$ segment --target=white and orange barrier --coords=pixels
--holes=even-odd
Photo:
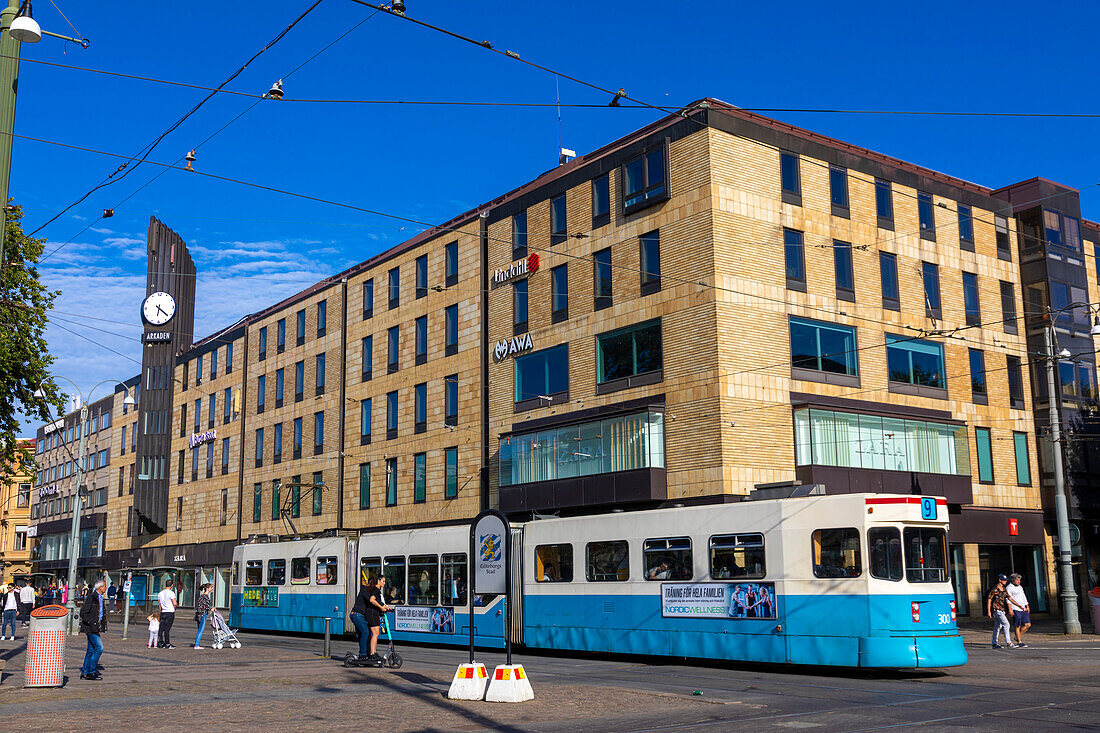
[[[485,700],[492,702],[520,702],[534,699],[533,689],[522,665],[516,665],[501,665],[496,668],[485,695]]]
[[[475,662],[460,665],[452,681],[447,697],[454,700],[481,700],[485,698],[488,676],[485,665]]]

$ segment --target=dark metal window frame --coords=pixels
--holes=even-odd
[[[568,239],[568,216],[566,194],[564,192],[549,199],[551,228],[550,241],[551,246],[563,243]],[[561,222],[556,222],[556,210],[558,201],[561,205]]]
[[[592,219],[591,229],[594,229],[607,224],[610,222],[610,211],[611,207],[610,194],[610,174],[607,173],[592,180],[591,185]],[[596,208],[597,204],[597,191],[602,185],[606,202],[606,210],[598,212]]]
[[[844,218],[850,218],[850,197],[848,169],[842,166],[830,165],[829,170],[830,196],[831,212],[833,216]],[[842,202],[837,200],[842,197]]]
[[[428,259],[427,254],[423,254],[414,259],[415,291],[415,299],[420,299],[426,297],[428,293]]]
[[[593,269],[593,286],[594,310],[601,310],[613,306],[612,253],[611,248],[608,247],[592,253]],[[608,291],[612,291],[610,295],[601,295],[601,277],[600,270],[606,266]],[[606,264],[600,261],[606,255]]]
[[[445,245],[444,250],[445,280],[445,286],[450,287],[458,283],[458,271],[459,267],[458,258],[458,242],[456,241]]]
[[[660,243],[659,228],[639,235],[640,291],[643,296],[661,291],[660,256]],[[650,267],[649,256],[646,249],[647,243],[656,241],[656,273],[654,274]]]
[[[620,191],[620,199],[624,216],[628,216],[642,210],[668,200],[670,196],[669,149],[669,143],[667,138],[658,144],[648,148],[639,155],[624,162],[619,169]],[[627,180],[626,171],[627,167],[640,159],[643,163],[643,174],[645,184],[639,193],[641,200],[631,204],[627,204],[626,184]],[[649,155],[659,150],[662,155],[663,174],[660,184],[650,184],[651,176],[649,165]]]
[[[551,284],[551,319],[552,323],[558,323],[568,319],[568,301],[569,297],[568,284],[568,264],[563,264],[552,268],[550,272],[551,276],[550,280]],[[565,281],[565,287],[563,293],[566,305],[562,308],[555,309],[555,296],[558,292],[556,289],[556,284],[559,276],[558,273],[562,273]]]
[[[797,206],[802,206],[801,177],[801,161],[800,156],[796,153],[784,150],[780,150],[780,181],[781,197],[783,202]],[[788,188],[786,178],[784,171],[784,163],[787,161],[793,161],[793,177],[794,175],[793,187]]]
[[[887,252],[879,250],[879,255],[880,277],[880,289],[882,293],[882,308],[889,310],[900,311],[900,287],[898,280],[897,257],[895,253]],[[894,291],[899,297],[897,298],[887,296],[885,292],[885,288],[884,284],[886,279],[882,264],[886,260],[893,262],[893,287]]]

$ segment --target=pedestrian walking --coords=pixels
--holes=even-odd
[[[18,613],[18,599],[17,592],[14,586],[5,584],[0,587],[0,609],[2,609],[2,622],[0,622],[0,640],[8,639],[15,640],[15,624]],[[5,633],[11,634],[5,637]]]
[[[103,650],[101,635],[106,631],[107,625],[106,607],[104,597],[106,582],[101,580],[95,583],[94,589],[87,597],[80,611],[80,631],[87,635],[87,647],[85,659],[81,671],[81,680],[101,680],[102,676],[100,672],[99,660]]]
[[[213,605],[212,600],[213,584],[206,583],[199,587],[199,595],[196,601],[196,606],[195,619],[198,625],[193,649],[204,649],[201,645],[201,639],[207,623],[207,619]]]
[[[1011,640],[1009,624],[1007,616],[1008,605],[1006,585],[1008,580],[1008,576],[1000,573],[997,577],[997,583],[987,596],[986,607],[987,614],[994,622],[994,627],[992,641],[992,648],[997,649],[1004,648],[998,643],[999,633],[1003,630],[1006,645],[1013,649],[1017,645]]]
[[[175,649],[170,640],[170,632],[175,619],[176,601],[176,594],[173,589],[173,579],[166,580],[164,589],[158,595],[158,599],[160,614],[159,639],[159,648]]]
[[[1011,607],[1013,627],[1017,646],[1027,648],[1027,644],[1023,642],[1023,636],[1029,629],[1031,624],[1030,617],[1030,608],[1025,591],[1022,587],[1022,576],[1018,573],[1014,573],[1009,576],[1009,583],[1006,588],[1008,601]]]
[[[157,646],[158,642],[160,622],[160,613],[159,609],[154,609],[151,614],[147,617],[149,634],[148,647],[153,648]]]
[[[33,585],[28,581],[24,581],[20,593],[20,597],[22,608],[22,624],[23,628],[27,628],[29,624],[30,614],[34,608],[36,599]]]
[[[108,587],[106,596],[108,603],[108,608],[113,612],[117,611],[117,594],[118,590],[115,584],[112,582]]]

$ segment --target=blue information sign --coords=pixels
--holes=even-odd
[[[922,519],[927,520],[935,520],[937,517],[937,504],[935,498],[927,497],[921,497],[921,511]]]

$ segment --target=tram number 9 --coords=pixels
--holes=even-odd
[[[949,613],[945,614],[940,613],[942,614],[938,614],[938,623],[942,625],[945,624],[949,624],[951,621],[951,616]]]

